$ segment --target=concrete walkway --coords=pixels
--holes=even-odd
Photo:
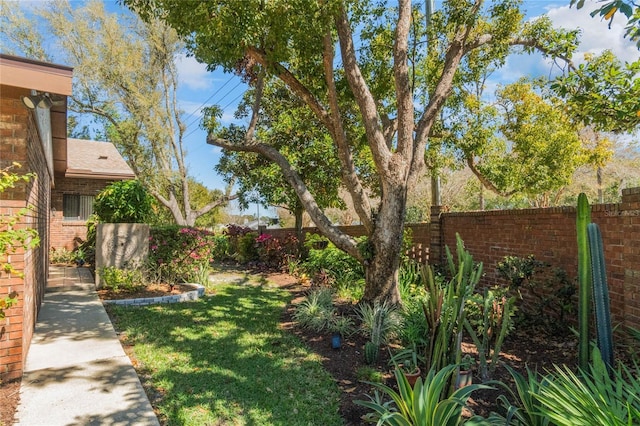
[[[52,267],[46,293],[28,355],[20,392],[21,398],[16,417],[17,424],[26,426],[45,425],[59,426],[72,425],[160,425],[129,359],[122,349],[116,334],[95,289],[91,274],[86,268]]]

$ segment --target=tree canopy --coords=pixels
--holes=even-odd
[[[425,155],[433,132],[437,130],[443,108],[464,75],[459,70],[464,61],[472,61],[480,66],[500,66],[514,49],[528,51],[539,50],[546,55],[569,57],[576,44],[576,33],[553,30],[548,20],[524,22],[518,1],[504,0],[486,4],[482,1],[445,1],[440,11],[434,12],[426,29],[424,14],[408,0],[395,2],[291,1],[215,1],[187,3],[176,0],[126,0],[147,21],[163,19],[184,38],[188,48],[195,57],[209,66],[238,71],[252,82],[256,91],[250,123],[242,140],[230,140],[212,124],[208,141],[229,150],[258,153],[277,164],[318,228],[337,246],[360,260],[365,267],[367,283],[363,299],[399,301],[397,280],[407,196],[410,187],[425,171]],[[360,244],[332,224],[296,169],[277,147],[262,139],[256,128],[262,108],[262,92],[269,80],[265,75],[279,79],[306,106],[330,137],[340,162],[342,183],[349,193],[368,238],[366,244]],[[355,150],[364,143],[371,155],[380,203],[374,204],[355,160]],[[354,121],[362,131],[357,140],[349,129]],[[356,109],[344,108],[345,99],[351,99]]]

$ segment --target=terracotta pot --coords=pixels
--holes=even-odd
[[[455,388],[456,390],[472,384],[473,382],[472,370],[460,370],[456,378]]]
[[[417,380],[420,376],[421,375],[421,371],[419,367],[417,367],[415,372],[411,373],[403,372],[404,375],[407,379],[411,387],[413,388]]]

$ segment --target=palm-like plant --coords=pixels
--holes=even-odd
[[[380,398],[372,398],[368,401],[359,400],[354,403],[373,410],[373,418],[377,421],[377,425],[406,426],[454,426],[462,423],[462,412],[471,393],[478,389],[490,389],[490,386],[479,384],[470,385],[455,391],[450,396],[446,396],[451,377],[457,369],[457,365],[450,365],[440,370],[430,369],[424,381],[420,377],[412,389],[403,373],[397,368],[394,372],[398,387],[398,392],[388,386],[378,383],[371,384],[393,399],[395,406],[382,402]]]

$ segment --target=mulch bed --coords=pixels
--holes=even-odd
[[[331,334],[321,335],[297,326],[292,317],[296,304],[300,302],[311,287],[298,284],[295,278],[285,274],[266,274],[266,278],[280,287],[289,290],[294,297],[284,313],[281,326],[295,334],[304,341],[306,345],[323,358],[323,366],[334,378],[341,391],[340,413],[347,425],[364,425],[362,417],[368,410],[354,403],[353,400],[368,400],[367,395],[372,395],[374,387],[358,379],[357,374],[358,369],[365,365],[363,350],[366,339],[359,335],[355,335],[343,342],[342,348],[338,350],[331,349]],[[553,364],[575,367],[577,356],[577,340],[572,336],[547,335],[540,330],[517,330],[504,341],[500,360],[526,376],[526,368],[543,372],[553,368]],[[493,411],[498,410],[497,397],[505,391],[503,389],[474,391],[468,405],[475,413],[486,417]],[[395,381],[392,370],[389,366],[389,353],[384,347],[380,352],[380,359],[376,365],[371,366],[382,373],[386,384],[395,388]],[[493,378],[508,384],[512,382],[511,376],[504,367],[498,366]],[[354,305],[344,302],[336,306],[342,314],[353,314]],[[463,342],[463,351],[478,359],[474,344]],[[474,383],[481,383],[477,374],[474,378]]]
[[[8,426],[13,424],[14,416],[20,400],[20,389],[21,379],[0,383],[0,426]]]
[[[182,284],[171,285],[164,283],[155,283],[131,290],[120,289],[116,291],[108,289],[102,289],[96,290],[101,300],[114,300],[140,298],[150,298],[157,297],[180,294],[186,292],[195,290],[193,286]]]

